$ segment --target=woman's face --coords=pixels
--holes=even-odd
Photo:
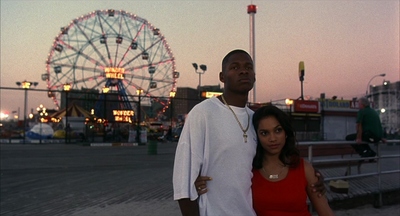
[[[280,154],[281,151],[285,144],[286,138],[286,134],[283,128],[278,121],[274,116],[269,116],[260,120],[257,135],[262,146],[267,154],[272,155]]]

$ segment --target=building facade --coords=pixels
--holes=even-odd
[[[387,129],[399,131],[400,127],[400,81],[394,82],[396,83],[392,83],[385,81],[382,85],[370,86],[369,92],[370,92],[369,96],[372,102],[372,107],[380,113],[381,122],[383,127]]]
[[[201,86],[200,90],[188,87],[178,87],[177,90],[175,97],[172,102],[172,106],[171,107],[173,111],[172,115],[174,119],[183,120],[184,120],[185,117],[194,106],[207,98],[201,96],[201,92],[205,91],[210,92],[221,92],[221,94],[223,90],[220,85],[216,85],[214,86]]]

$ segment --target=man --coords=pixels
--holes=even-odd
[[[246,106],[248,99],[248,93],[253,87],[255,80],[255,76],[252,59],[248,53],[242,50],[233,50],[225,56],[222,62],[222,70],[219,74],[220,81],[224,83],[223,95],[205,100],[194,107],[189,113],[179,140],[176,152],[173,175],[174,199],[178,200],[182,215],[243,215],[250,216],[255,215],[252,204],[251,184],[252,172],[252,161],[256,151],[256,134],[251,125],[253,111]],[[199,197],[195,182],[199,176],[209,176],[213,178],[207,184],[208,191]]]
[[[363,97],[358,100],[359,108],[357,115],[356,125],[356,129],[357,133],[348,135],[346,136],[346,140],[351,141],[356,139],[357,144],[353,144],[351,145],[355,150],[361,157],[376,157],[376,152],[372,150],[368,144],[362,143],[363,142],[376,143],[380,141],[385,141],[383,138],[383,131],[380,119],[378,113],[370,107],[370,104],[367,98]]]

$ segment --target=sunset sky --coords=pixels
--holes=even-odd
[[[45,73],[45,61],[55,37],[59,32],[61,27],[67,25],[72,20],[95,10],[107,9],[124,10],[147,20],[160,30],[167,40],[176,59],[176,68],[181,74],[176,86],[197,88],[198,78],[191,63],[206,64],[208,69],[202,77],[202,85],[220,85],[218,74],[221,70],[221,61],[225,54],[234,49],[239,48],[249,51],[249,17],[246,6],[252,3],[259,7],[255,16],[256,72],[256,102],[265,102],[288,98],[297,99],[300,95],[300,84],[298,76],[298,66],[300,61],[304,61],[305,67],[304,95],[308,98],[319,98],[321,93],[325,93],[327,98],[334,96],[345,99],[363,96],[372,77],[385,72],[385,77],[374,78],[370,84],[379,85],[385,80],[396,82],[400,80],[399,30],[400,22],[400,0],[274,0],[166,0],[162,1],[148,0],[137,1],[97,0],[86,1],[62,0],[1,0],[1,87],[17,87],[16,82],[26,80],[39,82],[38,89],[46,89],[46,84],[41,79],[41,74]],[[1,90],[0,111],[23,110],[24,95],[22,91],[12,91]],[[41,103],[50,109],[55,107],[45,92],[29,92],[28,109],[35,108]]]

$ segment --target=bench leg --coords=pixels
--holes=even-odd
[[[358,174],[361,174],[361,169],[362,161],[359,161],[357,167]]]
[[[351,175],[351,166],[352,165],[348,164],[345,174],[345,176]]]

